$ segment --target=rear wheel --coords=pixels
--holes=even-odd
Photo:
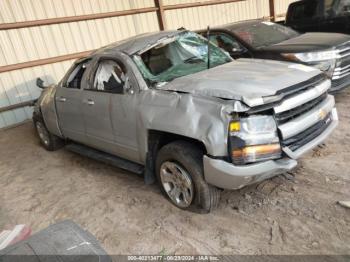
[[[187,209],[195,211],[210,212],[218,206],[220,197],[220,190],[217,188],[207,184],[204,179],[203,170],[203,152],[194,144],[184,141],[176,141],[162,147],[158,153],[157,157],[156,166],[157,177],[161,188],[171,202],[176,206],[182,209]]]
[[[40,142],[46,150],[50,151],[54,151],[59,149],[64,146],[64,141],[60,138],[50,133],[46,127],[44,122],[42,118],[38,117],[34,117],[34,123]]]

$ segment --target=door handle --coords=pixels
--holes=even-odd
[[[66,98],[61,96],[61,97],[58,98],[58,101],[61,102],[66,102]]]
[[[94,105],[94,101],[90,99],[87,99],[85,102],[86,104],[92,106],[90,105]]]

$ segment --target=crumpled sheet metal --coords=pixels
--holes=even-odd
[[[138,125],[139,130],[144,130],[139,134],[142,136],[147,133],[147,130],[152,130],[163,131],[180,135],[195,139],[202,142],[205,146],[208,154],[214,156],[227,156],[227,148],[228,129],[229,123],[232,118],[231,114],[233,111],[240,112],[247,110],[248,108],[244,106],[238,101],[229,101],[215,98],[195,96],[190,94],[156,90],[149,90],[140,94],[141,95],[139,108]],[[147,145],[147,137],[144,137],[140,144]],[[145,145],[145,152],[147,150]]]
[[[274,96],[276,92],[307,80],[321,73],[320,71],[309,67],[305,70],[294,67],[292,68],[290,63],[277,61],[250,59],[239,59],[232,62],[193,74],[178,78],[160,87],[158,89],[190,93],[197,95],[202,95],[227,99],[239,100],[251,107],[258,106],[264,104],[264,97]]]
[[[36,111],[41,112],[46,126],[51,133],[60,137],[62,137],[62,134],[60,130],[58,120],[55,103],[56,85],[52,85],[47,87],[42,91],[37,103],[35,104],[34,111]]]

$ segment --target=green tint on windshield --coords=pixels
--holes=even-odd
[[[192,32],[184,32],[176,37],[173,41],[165,45],[160,44],[140,55],[135,55],[133,58],[143,76],[148,82],[153,84],[161,82],[168,82],[176,78],[188,75],[208,69],[208,45],[206,39]],[[214,67],[232,61],[229,55],[212,43],[210,45],[210,67]]]

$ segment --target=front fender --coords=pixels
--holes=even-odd
[[[143,92],[141,102],[139,106],[139,119],[137,122],[141,134],[148,134],[147,130],[156,130],[183,136],[202,142],[206,148],[208,154],[214,156],[227,156],[227,149],[228,126],[231,119],[231,114],[234,110],[234,101],[226,101],[214,98],[194,96],[190,94],[183,94],[176,92],[172,92],[153,90]],[[141,151],[143,153],[147,152],[147,138],[140,134],[138,144],[142,146]]]

